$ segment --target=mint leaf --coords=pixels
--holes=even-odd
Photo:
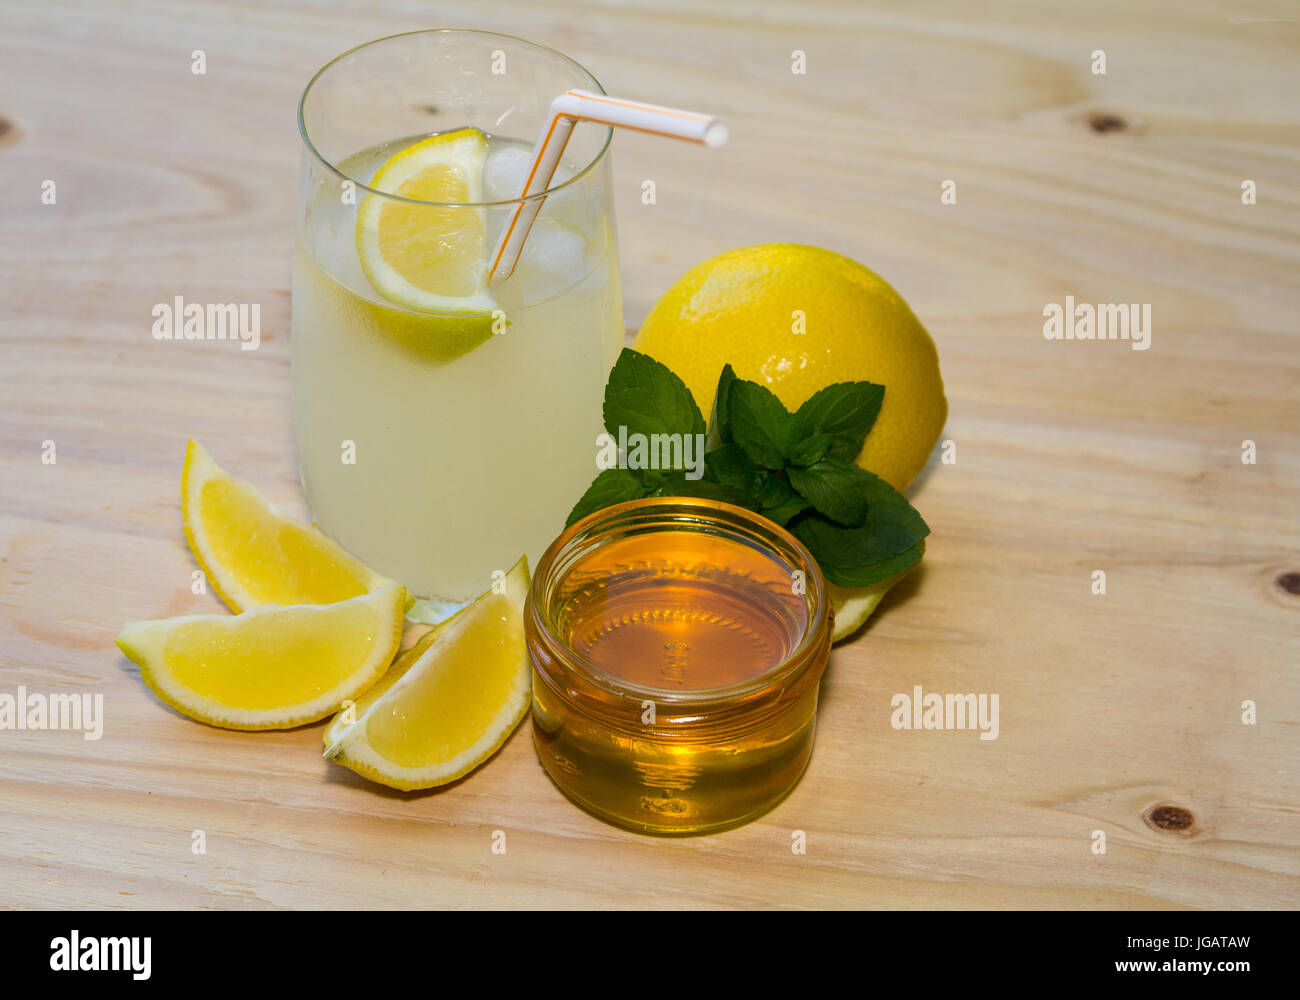
[[[849,527],[855,527],[863,524],[867,516],[869,488],[877,477],[853,464],[837,458],[826,458],[805,469],[791,466],[787,471],[791,486],[817,510],[832,520]]]
[[[796,494],[789,481],[783,473],[766,474],[754,495],[763,511],[786,503],[795,498]]]
[[[738,445],[731,444],[706,453],[706,466],[712,478],[716,481],[747,493],[757,493],[768,473],[752,461]]]
[[[691,497],[724,502],[756,511],[758,507],[757,502],[744,492],[724,484],[705,479],[691,480],[686,478],[683,472],[675,471],[667,474],[664,484],[651,495],[662,497]]]
[[[789,502],[795,495],[789,481],[781,473],[773,473],[755,464],[738,445],[733,444],[709,453],[706,458],[709,474],[716,481],[742,492],[752,499],[754,509],[766,510]],[[806,507],[806,502],[799,509]]]
[[[727,412],[727,407],[730,385],[737,377],[730,364],[725,364],[720,374],[708,426],[706,445],[706,450],[711,451],[731,443],[732,439]]]
[[[885,387],[867,381],[835,383],[820,390],[799,407],[794,417],[802,440],[824,433],[831,434],[834,440],[826,454],[852,462],[861,451],[863,444],[877,417],[883,401]]]
[[[666,471],[650,468],[641,468],[633,470],[628,470],[641,484],[643,488],[643,495],[649,495],[664,483]]]
[[[834,441],[833,435],[826,433],[818,433],[804,439],[790,451],[790,463],[802,467],[812,466],[823,458]]]
[[[634,473],[628,470],[615,468],[602,471],[595,479],[571,511],[565,523],[566,528],[587,515],[619,503],[651,494]]]
[[[802,512],[808,508],[808,502],[792,493],[790,499],[780,505],[762,510],[762,515],[780,525],[785,526],[790,518]]]
[[[811,551],[829,580],[843,587],[865,587],[903,572],[921,558],[930,528],[908,501],[889,484],[872,473],[859,469],[854,477],[868,505],[865,520],[860,526],[851,527],[834,524],[822,514],[810,512],[800,515],[790,529]]]
[[[923,550],[923,542],[901,525],[868,522],[858,528],[847,528],[833,524],[815,515],[804,515],[789,529],[807,547],[817,561],[827,579],[840,586],[851,588],[865,587],[896,575],[920,560]]]
[[[869,504],[869,510],[865,524],[895,524],[910,532],[918,540],[925,538],[930,532],[928,525],[905,497],[884,480],[867,470],[860,469],[859,482]]]
[[[756,383],[737,378],[729,385],[726,412],[730,433],[751,460],[769,469],[779,469],[785,467],[787,454],[798,440],[798,425],[772,391]]]
[[[907,500],[885,481],[865,470],[860,470],[864,475],[856,477],[869,505],[865,520],[859,527],[847,527],[832,523],[822,514],[810,512],[801,515],[789,528],[809,549],[830,581],[844,587],[864,587],[896,575],[920,560],[924,547],[923,541],[930,532],[929,527]]]
[[[603,410],[604,426],[609,433],[617,437],[620,426],[626,426],[628,434],[702,434],[705,430],[704,420],[692,395],[682,380],[664,365],[644,354],[624,347],[612,369],[605,390]]]

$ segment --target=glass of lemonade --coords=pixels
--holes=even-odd
[[[298,117],[304,143],[293,282],[292,372],[295,437],[303,487],[317,525],[361,559],[424,598],[462,602],[482,592],[523,553],[534,566],[595,473],[594,450],[606,377],[624,341],[608,150],[612,128],[588,123],[576,128],[553,180],[513,273],[501,282],[487,282],[488,258],[519,202],[534,143],[554,98],[571,87],[604,93],[590,72],[554,50],[500,34],[457,29],[414,32],[369,42],[338,57],[318,73],[303,93]]]

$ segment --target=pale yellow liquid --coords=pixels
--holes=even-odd
[[[310,207],[308,246],[300,242],[295,253],[292,352],[294,422],[302,483],[317,525],[374,569],[399,581],[420,597],[462,602],[490,588],[493,570],[506,571],[524,553],[534,566],[597,471],[595,439],[600,432],[604,382],[625,338],[614,239],[602,210],[573,196],[549,199],[537,224],[561,226],[572,250],[574,233],[581,233],[588,247],[567,271],[524,256],[512,277],[493,293],[509,318],[509,327],[458,358],[444,363],[421,356],[395,339],[371,303],[411,315],[373,290],[360,267],[353,240],[355,212],[331,190]],[[342,166],[344,172],[365,182],[397,146],[363,152]],[[489,220],[489,250],[500,219]],[[355,464],[346,463],[348,441],[354,445]],[[509,142],[492,138],[490,149]]]

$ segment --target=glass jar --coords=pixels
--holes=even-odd
[[[546,772],[569,798],[601,818],[638,831],[666,834],[702,833],[739,825],[770,809],[797,784],[811,755],[819,684],[829,655],[832,627],[826,584],[813,557],[790,533],[760,515],[728,504],[689,498],[651,498],[615,505],[575,523],[550,546],[537,568],[525,613],[525,629],[533,667],[533,717],[536,748]]]
[[[303,142],[291,330],[293,415],[301,481],[316,524],[366,564],[424,598],[455,602],[471,600],[489,584],[493,568],[508,566],[524,552],[534,561],[591,479],[591,442],[600,432],[604,383],[625,339],[614,228],[609,126],[586,123],[576,128],[549,189],[520,200],[535,140],[556,96],[573,87],[604,93],[586,69],[550,48],[492,32],[450,29],[412,32],[364,44],[334,59],[309,82],[298,109]],[[543,203],[513,274],[488,287],[487,255],[521,203]],[[435,201],[424,187],[393,186],[393,163],[426,163],[413,177],[442,177],[446,193]]]

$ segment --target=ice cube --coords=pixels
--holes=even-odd
[[[490,151],[484,163],[483,176],[484,199],[488,201],[499,201],[517,199],[522,192],[525,180],[531,168],[533,152],[531,147],[520,145],[504,145]],[[560,161],[549,184],[553,188],[571,179],[575,172],[573,166],[565,161]]]
[[[533,226],[523,246],[518,269],[527,273],[543,275],[552,280],[559,279],[569,282],[576,280],[582,276],[586,269],[587,241],[581,232],[573,227],[560,222],[539,219]]]
[[[532,154],[530,148],[508,145],[492,150],[485,160],[483,172],[483,188],[485,201],[502,201],[516,198],[520,195],[531,164]]]

